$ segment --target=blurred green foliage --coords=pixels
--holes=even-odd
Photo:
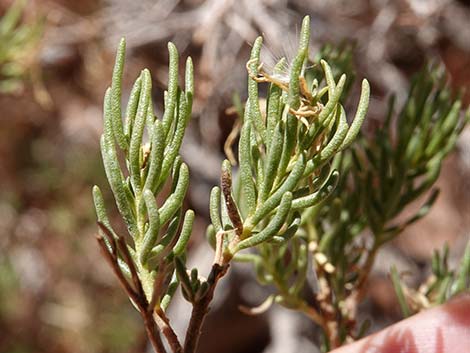
[[[24,23],[22,19],[27,0],[16,0],[8,9],[4,15],[0,18],[0,93],[16,93],[22,90],[24,85],[24,80],[28,78],[32,69],[34,58],[36,56],[38,44],[43,32],[43,22],[40,18],[35,18],[31,21]]]

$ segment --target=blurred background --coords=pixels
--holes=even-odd
[[[345,41],[354,45],[354,60],[358,78],[367,77],[371,83],[372,95],[368,125],[382,118],[389,93],[396,93],[399,100],[405,98],[410,76],[421,68],[427,60],[442,62],[448,70],[451,84],[456,89],[470,87],[470,1],[440,0],[103,0],[18,1],[10,12],[12,1],[0,0],[0,212],[0,353],[65,353],[144,352],[147,348],[146,336],[138,316],[100,255],[95,239],[96,227],[91,197],[91,185],[96,184],[107,190],[98,144],[102,121],[101,107],[104,92],[110,81],[115,49],[120,37],[126,37],[128,49],[123,94],[128,95],[133,81],[144,66],[151,70],[154,82],[153,94],[158,113],[167,79],[167,41],[174,41],[183,58],[191,54],[195,62],[196,92],[193,117],[181,152],[191,171],[191,184],[187,203],[198,215],[190,249],[192,263],[210,263],[212,253],[203,236],[208,220],[207,210],[209,190],[218,180],[224,142],[237,118],[228,112],[234,92],[245,98],[246,64],[252,42],[258,34],[266,35],[268,48],[277,56],[292,49],[302,16],[310,14],[312,21],[311,56],[325,43],[339,45]],[[375,267],[369,290],[370,297],[364,305],[364,316],[372,318],[375,330],[401,318],[387,273],[392,262],[413,274],[410,280],[420,281],[426,273],[432,250],[449,243],[453,256],[459,257],[470,234],[470,134],[468,127],[459,141],[457,150],[448,158],[438,182],[442,192],[430,215],[411,227],[383,252]],[[255,284],[248,268],[236,265],[219,289],[201,343],[201,352],[316,352],[311,340],[314,328],[298,314],[274,307],[267,313],[254,318],[240,314],[237,304],[256,305],[264,299],[266,291]],[[178,332],[183,332],[189,308],[178,297],[171,308],[170,316]],[[468,92],[464,100],[468,106],[470,96]]]

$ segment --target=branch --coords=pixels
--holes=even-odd
[[[195,353],[201,333],[201,329],[205,318],[209,310],[210,301],[212,301],[215,289],[219,280],[226,274],[229,267],[229,259],[224,258],[223,254],[224,238],[225,232],[219,232],[216,236],[216,246],[213,263],[212,267],[207,280],[209,287],[205,295],[193,303],[193,307],[190,320],[186,334],[184,345],[184,353]]]
[[[143,291],[141,283],[137,276],[136,270],[129,253],[127,246],[123,237],[118,237],[118,243],[106,226],[98,221],[98,226],[106,237],[110,250],[106,242],[102,235],[96,237],[102,254],[108,263],[124,289],[131,300],[138,309],[143,319],[146,332],[153,347],[157,353],[167,353],[157,329],[155,321],[152,316],[148,311],[148,303]],[[118,262],[118,248],[123,253],[124,261],[129,267],[133,279],[134,289],[126,278],[121,269]]]
[[[154,315],[154,319],[162,333],[164,334],[171,348],[174,353],[183,353],[182,347],[176,334],[170,325],[169,320],[164,311],[160,308],[156,308]]]
[[[225,275],[230,265],[226,264],[221,265],[217,263],[214,263],[208,278],[207,282],[210,286],[206,294],[201,299],[194,303],[188,328],[186,332],[186,336],[184,344],[184,353],[195,353],[197,347],[199,338],[201,334],[201,328],[205,318],[209,310],[209,305],[213,298],[214,291],[218,281]]]
[[[170,325],[169,320],[165,313],[157,303],[160,303],[160,298],[163,291],[164,283],[166,279],[166,268],[168,264],[162,260],[161,260],[158,267],[159,271],[155,279],[152,297],[150,303],[148,307],[148,311],[151,315],[153,312],[153,317],[159,329],[166,338],[171,348],[174,353],[182,353],[182,347],[176,334]]]

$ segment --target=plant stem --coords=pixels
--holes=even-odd
[[[299,310],[312,320],[314,322],[326,330],[326,327],[324,318],[319,314],[317,310],[304,302],[303,301],[299,308]]]
[[[201,329],[205,318],[209,310],[209,305],[213,298],[213,296],[218,280],[224,276],[228,269],[228,264],[224,264],[214,263],[213,265],[207,281],[210,285],[210,286],[205,296],[195,303],[194,303],[188,328],[186,334],[183,353],[195,353],[197,348],[199,338],[201,334]]]
[[[153,319],[151,314],[147,313],[145,313],[145,314],[141,312],[143,318],[146,331],[148,337],[152,345],[152,346],[157,353],[166,353],[166,350],[161,339],[160,335],[155,329],[155,322]]]
[[[165,336],[171,348],[172,352],[177,353],[182,353],[182,348],[180,343],[176,334],[172,328],[169,324],[169,321],[165,314],[161,309],[157,309],[154,313],[153,317],[156,323],[160,330]]]
[[[116,240],[107,227],[100,222],[97,222],[107,240],[110,247],[110,251],[103,236],[98,236],[97,240],[102,253],[129,297],[140,313],[144,322],[145,330],[154,349],[157,353],[167,353],[157,329],[156,323],[153,318],[152,314],[148,309],[148,303],[140,281],[137,275],[133,262],[130,261],[130,256],[124,238],[120,237]],[[123,259],[129,267],[132,274],[132,280],[134,287],[130,284],[124,275],[118,263],[118,248],[123,255]]]

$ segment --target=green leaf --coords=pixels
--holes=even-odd
[[[266,145],[269,146],[272,142],[274,132],[277,125],[280,119],[281,111],[281,101],[282,91],[280,87],[275,84],[271,84],[269,90],[267,105],[267,128]],[[274,69],[274,74],[279,73],[280,68],[282,67],[285,62],[285,58],[277,64]]]
[[[470,284],[470,242],[468,242],[463,256],[460,263],[458,267],[458,271],[456,280],[452,295],[455,295],[467,289]]]
[[[288,192],[292,192],[300,180],[303,174],[305,167],[305,157],[302,153],[298,159],[293,169],[287,178],[281,186],[264,202],[262,206],[257,209],[251,220],[253,226],[259,223],[264,217],[278,206],[281,201],[282,197]]]
[[[189,240],[192,231],[192,227],[194,220],[195,216],[194,211],[190,210],[187,210],[185,215],[184,218],[183,224],[180,236],[178,240],[173,249],[173,253],[176,257],[181,256],[186,249],[186,246]]]
[[[302,197],[296,199],[292,201],[292,210],[301,210],[310,207],[319,203],[326,199],[330,195],[331,195],[335,188],[338,182],[339,178],[339,174],[337,171],[333,171],[330,176],[326,183],[316,192],[307,196]]]
[[[138,105],[140,98],[142,79],[140,75],[136,80],[131,91],[126,111],[125,122],[126,120],[124,133],[126,136],[126,138],[130,139],[135,119],[137,113]]]
[[[347,147],[354,141],[358,134],[363,123],[368,110],[369,101],[370,97],[370,87],[368,82],[365,78],[362,82],[362,86],[360,99],[356,113],[353,122],[350,127],[346,136],[341,145],[341,150]]]
[[[149,227],[143,238],[142,245],[140,252],[140,262],[144,265],[147,261],[151,251],[156,244],[159,235],[160,225],[160,215],[156,201],[156,200],[153,194],[150,189],[145,189],[143,193],[143,197],[148,211]]]
[[[190,115],[190,107],[187,100],[184,95],[179,95],[178,101],[179,105],[178,112],[176,129],[170,143],[168,143],[165,149],[162,168],[160,178],[157,188],[158,192],[163,186],[170,173],[172,167],[175,160],[178,155],[184,136],[187,125],[189,121]]]
[[[163,297],[160,305],[164,312],[165,311],[166,311],[177,288],[179,284],[179,282],[177,277],[176,270],[172,275],[170,282],[168,285],[166,294]]]
[[[220,208],[221,196],[220,187],[216,186],[212,188],[210,195],[210,216],[211,222],[214,227],[214,230],[217,232],[223,229],[222,224],[220,218]]]
[[[148,189],[154,192],[156,191],[156,188],[162,167],[163,159],[163,153],[165,146],[165,141],[163,128],[162,123],[158,120],[156,120],[153,127],[151,137],[151,149],[149,159],[149,167],[147,175],[145,182],[144,189]]]
[[[283,196],[279,207],[276,213],[272,219],[267,226],[261,231],[257,234],[250,237],[239,242],[235,249],[231,253],[235,253],[243,249],[255,246],[262,243],[277,234],[285,221],[288,214],[290,210],[292,201],[292,192],[286,192]]]
[[[178,90],[178,53],[177,49],[173,43],[169,42],[168,44],[169,58],[168,88],[167,99],[165,99],[165,105],[164,114],[162,119],[165,136],[168,134],[171,125],[175,116],[175,112],[177,100]],[[187,80],[188,85],[192,84],[190,79]],[[189,65],[187,69],[190,69]]]
[[[250,121],[246,119],[246,117],[249,113],[250,108],[247,106],[245,109],[245,123],[243,125],[239,142],[239,159],[240,169],[239,169],[241,181],[241,186],[249,215],[254,212],[256,204],[256,197],[255,188],[252,171],[251,144],[251,140],[250,138],[252,126]]]
[[[141,93],[139,98],[139,102],[130,142],[129,153],[129,169],[131,184],[134,191],[138,198],[139,198],[142,191],[141,170],[140,158],[141,154],[142,138],[150,102],[152,84],[149,70],[146,69],[141,72],[142,84]]]
[[[185,91],[188,103],[189,108],[191,109],[192,105],[192,101],[194,96],[194,72],[193,63],[191,57],[188,57],[186,61],[185,80]]]
[[[177,185],[173,193],[169,196],[160,209],[160,219],[162,225],[169,221],[171,217],[173,217],[177,210],[181,208],[189,183],[189,171],[187,166],[184,162],[180,167],[178,178]]]
[[[392,266],[391,271],[391,277],[392,281],[397,297],[400,306],[403,314],[405,318],[410,316],[412,313],[410,308],[409,307],[405,297],[397,270],[395,266]]]
[[[106,211],[106,208],[104,204],[104,200],[101,191],[99,187],[95,185],[92,190],[93,195],[93,199],[96,213],[98,222],[100,222],[104,224],[107,228],[111,230],[111,225],[108,218]]]
[[[128,200],[124,185],[125,181],[119,164],[111,131],[110,91],[109,88],[105,96],[104,109],[104,132],[100,140],[101,152],[107,178],[114,195],[118,209],[124,220],[129,230],[133,235],[137,234],[137,229],[135,215]]]
[[[116,59],[113,71],[112,81],[111,88],[111,96],[110,100],[111,108],[111,117],[113,129],[113,133],[116,140],[121,149],[127,150],[128,146],[128,143],[124,133],[122,120],[121,107],[121,103],[122,81],[123,71],[125,56],[125,48],[126,44],[124,38],[122,38],[119,44],[117,52]]]
[[[272,189],[273,184],[276,176],[276,172],[278,167],[281,156],[283,145],[283,132],[281,126],[281,122],[279,122],[276,127],[272,135],[271,143],[270,143],[266,157],[265,176],[264,180],[262,182],[258,198],[260,203],[264,202],[267,198]]]
[[[258,84],[254,79],[249,76],[248,81],[248,98],[250,107],[249,112],[248,118],[254,125],[256,129],[262,140],[262,141],[266,141],[266,130],[260,109],[259,105]],[[252,74],[253,75],[257,76],[258,72],[259,59],[262,43],[262,37],[258,37],[255,41],[252,48],[249,67]]]
[[[194,294],[192,290],[191,282],[186,270],[186,267],[183,261],[180,257],[175,257],[174,260],[176,272],[177,277],[181,285],[182,292],[185,299],[191,302],[194,300]]]
[[[305,16],[303,20],[300,35],[299,46],[297,54],[292,63],[290,75],[288,98],[288,104],[292,109],[297,110],[300,105],[300,87],[299,80],[301,72],[302,72],[303,66],[308,54],[308,49],[310,34],[310,20],[309,16]]]
[[[343,107],[339,105],[336,112],[338,122],[338,126],[332,138],[312,160],[313,165],[317,168],[335,155],[339,151],[344,140],[348,132],[348,126],[346,118],[346,114]]]

